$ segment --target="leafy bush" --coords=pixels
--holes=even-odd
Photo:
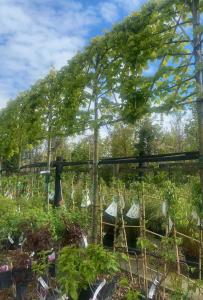
[[[60,251],[59,256],[57,262],[57,275],[59,283],[63,291],[71,296],[73,300],[78,300],[79,290],[82,289],[87,288],[89,284],[91,284],[95,282],[98,276],[110,274],[111,275],[119,270],[119,266],[117,256],[116,254],[109,252],[105,250],[100,246],[96,245],[89,245],[86,249],[80,248],[65,247]]]

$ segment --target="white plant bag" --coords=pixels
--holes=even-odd
[[[109,205],[105,211],[107,214],[113,217],[117,217],[117,213],[118,207],[117,203],[114,199],[110,205]]]
[[[135,219],[139,219],[140,215],[140,207],[139,203],[134,203],[129,210],[126,215],[128,218]]]

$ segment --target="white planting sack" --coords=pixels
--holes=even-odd
[[[118,206],[116,201],[114,199],[112,202],[105,211],[108,215],[115,217],[117,217],[117,210]]]
[[[83,198],[81,203],[81,207],[84,208],[85,208],[91,205],[91,202],[89,194],[89,190],[87,190],[83,192]]]
[[[129,210],[126,215],[128,218],[135,219],[139,219],[140,215],[140,207],[138,203],[134,203]]]

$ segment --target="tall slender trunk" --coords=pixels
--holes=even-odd
[[[198,27],[200,24],[200,14],[199,7],[200,1],[198,0],[193,0],[192,3],[193,26],[193,48],[195,59],[195,71],[196,71],[195,75],[197,85],[200,92],[200,96],[198,96],[197,101],[198,124],[199,144],[200,160],[199,158],[200,174],[201,197],[201,205],[200,228],[200,238],[199,259],[199,279],[201,279],[202,275],[202,225],[203,215],[202,217],[203,209],[203,73],[202,66],[203,62],[202,57],[202,47],[201,42],[202,38],[202,34]]]
[[[202,197],[202,204],[203,202],[203,81],[202,60],[202,55],[201,38],[202,34],[198,32],[198,27],[200,24],[199,2],[199,1],[200,0],[193,0],[192,3],[193,25],[193,42],[195,61],[196,72],[196,76],[195,76],[198,87],[200,91],[201,95],[197,100],[198,125],[199,144],[200,158],[200,178]],[[202,207],[203,209],[203,204]]]
[[[92,221],[92,241],[95,245],[98,241],[99,223],[99,206],[98,187],[98,138],[99,134],[98,117],[98,99],[97,95],[95,95],[94,106],[94,134],[93,153],[93,202]]]
[[[3,196],[3,192],[2,179],[2,158],[0,158],[0,192]]]

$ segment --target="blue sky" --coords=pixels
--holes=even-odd
[[[147,2],[147,0],[70,0],[0,0],[0,100],[0,108],[5,106],[8,100],[15,97],[19,92],[25,90],[38,79],[44,76],[53,64],[58,69],[62,67],[76,52],[84,47],[92,37],[101,34],[106,30],[110,29],[113,24],[121,20],[133,11],[138,10],[143,3]]]

